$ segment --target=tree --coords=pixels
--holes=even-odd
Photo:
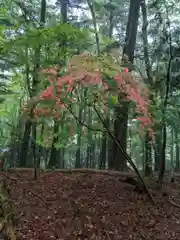
[[[136,37],[138,24],[139,13],[140,7],[140,2],[142,1],[138,0],[135,1],[131,0],[130,3],[128,21],[127,25],[126,32],[125,42],[123,50],[123,60],[126,65],[128,59],[129,63],[133,63],[134,53],[136,41]],[[123,150],[127,151],[126,150],[127,133],[128,113],[128,102],[124,102],[122,105],[122,98],[120,94],[119,96],[119,106],[117,106],[115,111],[114,130],[115,136],[119,139],[123,146]],[[122,152],[117,149],[117,147],[113,142],[113,156],[110,162],[109,163],[109,167],[112,168],[119,169],[123,170],[122,169],[126,168],[126,160]]]

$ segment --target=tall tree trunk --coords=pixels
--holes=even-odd
[[[166,164],[166,151],[167,137],[166,120],[166,112],[168,104],[170,88],[171,78],[171,67],[173,58],[172,51],[172,43],[171,34],[169,34],[169,58],[167,71],[166,80],[166,86],[164,99],[162,109],[162,141],[161,158],[159,176],[159,182],[161,185],[162,186],[165,170]],[[169,21],[168,22],[168,27],[170,32],[170,30]]]
[[[176,171],[179,171],[180,165],[179,157],[180,157],[179,143],[178,136],[178,131],[176,131],[174,132],[175,140],[175,146],[176,152],[175,150],[176,154],[176,163],[175,167]]]
[[[123,104],[124,108],[122,110],[122,106],[117,106],[115,110],[115,115],[116,117],[114,123],[114,134],[120,141],[124,150],[126,151],[127,145],[127,131],[128,115],[128,106],[129,106],[128,102],[124,102]],[[114,158],[113,166],[114,164],[113,168],[117,170],[121,170],[121,171],[125,170],[127,166],[126,163],[126,158],[125,158],[123,153],[122,152],[117,146],[114,142],[113,144],[113,160]],[[119,103],[120,101],[122,102],[124,100],[120,100],[119,98]],[[125,113],[124,110],[124,109],[127,110]]]
[[[92,141],[92,142],[90,150],[90,168],[96,168],[96,152],[97,138],[96,138]],[[96,137],[96,134],[95,136]]]
[[[19,115],[17,123],[17,125],[13,126],[12,129],[12,137],[11,141],[10,158],[10,167],[15,167],[19,166],[19,156],[21,147],[21,143],[22,135],[24,128],[24,124],[21,117],[20,116],[20,112],[19,110]],[[20,102],[19,106],[21,107],[21,99]]]
[[[76,157],[75,164],[75,168],[80,168],[81,166],[81,145],[82,131],[82,127],[78,122],[77,125],[78,123],[77,128],[77,144]],[[79,109],[79,115],[78,117],[81,122],[82,120],[82,115],[83,111],[81,107]]]
[[[59,123],[58,121],[54,119],[54,130],[53,135],[54,135],[52,143],[50,159],[49,162],[48,167],[51,168],[54,166],[58,166],[58,159],[60,156],[60,151],[55,146],[58,141]],[[61,6],[61,12],[62,22],[63,24],[67,23],[67,3],[69,3],[65,0],[61,0],[60,2]],[[60,49],[61,48],[64,48],[64,54],[66,53],[66,40],[65,38],[62,42],[62,44],[59,44]],[[66,56],[64,55],[64,61],[63,59],[62,65],[65,65],[66,63]],[[60,56],[60,59],[62,59],[62,56]]]
[[[92,137],[92,133],[90,129],[88,129],[88,141],[87,146],[86,161],[86,167],[87,169],[90,165],[91,166],[92,157],[91,150],[93,142]],[[91,110],[92,111],[90,107],[88,110],[88,125],[89,127],[92,123],[92,114]]]
[[[54,121],[53,137],[51,151],[51,153],[48,165],[48,168],[51,168],[56,166],[57,168],[57,154],[56,143],[58,142],[59,126],[59,122],[55,120]]]
[[[139,15],[140,6],[141,0],[131,0],[130,3],[129,13],[127,26],[126,30],[126,34],[125,43],[123,51],[123,61],[125,62],[127,58],[130,63],[133,63],[134,53],[135,48],[137,31]],[[115,110],[114,132],[114,134],[120,141],[122,145],[123,150],[126,151],[127,139],[127,131],[128,115],[128,111],[129,105],[127,102],[123,102],[122,98],[123,97],[119,96],[119,101],[118,105]],[[126,167],[126,160],[125,156],[122,152],[117,146],[115,142],[113,142],[113,156],[114,162],[113,164],[115,169],[119,169],[124,170]]]
[[[24,135],[22,141],[21,151],[20,156],[20,165],[21,167],[25,167],[27,158],[29,141],[31,130],[31,128],[33,128],[32,130],[33,146],[33,150],[34,164],[36,161],[36,143],[35,145],[36,137],[36,124],[31,122],[33,120],[31,119],[26,121]],[[30,95],[31,97],[36,95],[38,83],[39,83],[38,74],[38,72],[37,72],[40,66],[40,50],[41,46],[38,46],[36,50],[35,51],[35,62],[33,72],[33,76],[32,89],[30,91]],[[45,23],[46,9],[46,0],[42,0],[41,3],[41,11],[40,22],[40,26],[43,27]],[[32,119],[33,115],[34,106],[33,106],[30,112],[30,116]],[[29,69],[27,65],[27,69],[26,70],[28,75],[28,73]],[[29,79],[27,79],[28,83],[29,85]]]
[[[174,170],[174,129],[171,129],[171,140],[170,147],[171,145],[170,150],[170,157],[171,159],[170,158],[171,164],[171,168],[174,173],[175,168]]]
[[[146,69],[147,76],[148,80],[147,79],[148,84],[152,87],[153,81],[152,70],[149,57],[148,48],[148,38],[147,25],[148,27],[147,14],[146,4],[145,0],[142,0],[141,3],[141,7],[143,19],[143,24],[142,28],[143,40],[144,56]],[[149,136],[148,131],[145,136],[145,176],[149,176],[152,175],[152,151],[151,140],[152,140]],[[150,96],[150,97],[152,101],[152,96]]]
[[[142,0],[141,2],[141,6],[143,21],[142,30],[143,42],[144,58],[146,70],[147,75],[148,79],[148,83],[152,88],[153,81],[152,68],[150,62],[149,54],[148,49],[148,33],[147,29],[148,25],[147,14],[147,9],[145,0]]]
[[[162,138],[162,133],[163,132],[159,131],[156,133],[155,142],[156,140],[154,152],[155,156],[155,165],[154,169],[155,171],[159,171],[160,167],[161,153],[162,140],[161,142]]]
[[[57,159],[58,157],[57,162],[57,166],[59,169],[63,169],[65,164],[64,161],[64,155],[65,151],[64,147],[61,147],[58,152],[58,154]]]
[[[144,155],[145,159],[145,167],[144,172],[145,170],[145,176],[150,177],[148,176],[152,176],[152,151],[151,145],[148,133],[146,133],[145,140],[145,157]]]
[[[101,169],[105,169],[106,163],[107,147],[107,133],[103,133],[102,140],[101,139],[101,144],[100,159],[99,168]],[[109,121],[108,117],[105,121],[106,126],[107,126],[109,125]]]
[[[113,143],[111,138],[108,138],[108,144],[107,142],[108,146],[108,169],[113,169],[114,167],[113,151]],[[110,131],[112,131],[113,125],[112,119],[109,117],[109,124],[108,126]]]
[[[109,149],[108,146],[108,140],[109,136],[108,133],[103,133],[102,138],[102,142],[100,156],[100,161],[99,168],[101,169],[105,169],[106,164],[106,160],[108,151],[107,148]],[[109,30],[108,37],[111,38],[112,38],[113,33],[113,29],[114,25],[113,22],[114,10],[113,7],[109,14]],[[105,120],[105,126],[106,124],[107,128],[109,128],[110,120],[108,115]],[[109,161],[109,156],[108,158],[108,163]]]
[[[162,136],[162,140],[161,155],[160,167],[159,176],[159,182],[162,186],[165,171],[166,161],[166,150],[167,134],[166,127],[165,123],[163,123]]]
[[[57,161],[57,165],[59,169],[63,169],[65,165],[65,161],[64,157],[65,153],[65,148],[63,146],[58,150],[60,151],[57,151],[58,156],[56,157],[58,158]],[[60,125],[61,129],[62,130],[63,130],[65,118],[65,115],[63,115],[61,119],[61,127]]]
[[[40,166],[39,159],[36,158],[36,134],[37,136],[36,130],[37,124],[34,122],[32,125],[32,132],[33,146],[33,150],[34,168],[34,178],[37,179],[38,179],[40,171]],[[32,96],[35,96],[37,92],[37,86],[39,83],[38,74],[37,70],[38,72],[40,65],[40,54],[41,48],[40,44],[35,53],[35,60],[36,62],[34,68],[33,85],[32,92]],[[46,0],[41,0],[41,5],[40,22],[40,27],[43,28],[44,28],[46,16]]]
[[[29,141],[31,130],[31,120],[27,120],[26,124],[25,125],[24,135],[23,135],[21,147],[20,156],[19,163],[20,167],[26,167],[27,163],[26,161],[27,159],[28,151]]]
[[[95,6],[93,1],[89,0],[87,0],[87,3],[89,7],[91,13],[93,24],[93,25],[95,32],[95,37],[96,43],[97,55],[100,55],[100,42],[98,32],[97,24],[96,19]]]
[[[22,167],[26,167],[27,165],[27,158],[28,154],[29,142],[31,130],[31,121],[32,120],[28,119],[25,125],[24,132],[24,134],[22,138],[21,139],[21,146],[19,150],[19,166]],[[26,53],[26,60],[27,58],[26,67],[26,82],[28,90],[30,96],[31,98],[31,90],[32,92],[30,85],[30,74],[28,58],[29,58],[28,52],[28,48],[27,46]],[[32,115],[33,111],[33,109],[31,109],[30,116]]]
[[[33,153],[37,156],[33,157],[35,158],[34,167],[35,167],[34,176],[35,179],[38,179],[40,175],[40,167],[41,159],[43,155],[43,153],[47,150],[43,148],[45,147],[38,146],[38,148],[36,143],[35,141],[36,146],[37,147],[33,150],[37,152]],[[44,124],[42,124],[41,128],[40,137],[41,143],[43,140],[44,128]],[[36,137],[36,132],[34,134]]]

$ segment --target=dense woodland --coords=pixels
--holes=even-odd
[[[180,36],[180,2],[175,0],[66,0],[0,0],[0,166],[1,170],[0,197],[0,219],[3,219],[0,228],[5,239],[107,239],[179,239],[178,223],[174,223],[173,229],[166,230],[166,234],[154,226],[151,219],[146,227],[152,231],[142,233],[136,224],[143,219],[142,214],[155,209],[151,204],[158,205],[162,199],[163,211],[169,211],[169,215],[176,214],[175,220],[180,219],[180,205],[170,198],[167,188],[174,189],[170,184],[178,184],[178,173],[180,169],[180,83]],[[93,191],[83,193],[83,189],[89,189],[93,186],[98,187],[96,200],[100,202],[107,200],[105,204],[109,204],[107,217],[120,208],[119,204],[111,209],[110,198],[129,204],[146,200],[142,207],[136,205],[136,213],[127,219],[137,219],[124,224],[116,224],[115,218],[108,220],[116,225],[115,229],[101,225],[95,220],[87,225],[75,226],[77,218],[72,216],[72,222],[66,219],[61,211],[58,216],[63,222],[59,226],[47,224],[57,221],[52,220],[58,211],[55,205],[61,205],[57,202],[49,206],[47,195],[54,196],[50,189],[64,202],[63,208],[69,209],[66,205],[68,193],[78,199],[79,194],[87,195],[89,201]],[[42,211],[35,209],[31,203],[31,211],[26,209],[22,202],[26,189],[30,195],[27,201],[37,204]],[[10,214],[13,205],[21,206],[23,212]],[[38,233],[35,221],[45,215],[43,222]],[[12,201],[8,209],[4,205],[4,200]],[[133,187],[133,190],[124,189],[125,185]],[[15,222],[9,215],[18,216]],[[168,227],[174,220],[169,223],[160,221]],[[157,197],[157,188],[162,195]],[[80,223],[87,221],[80,217]],[[177,185],[173,194],[177,195]],[[33,212],[28,216],[24,212]],[[72,208],[78,203],[74,201]],[[71,191],[66,189],[71,185]],[[48,225],[47,229],[41,227]],[[45,201],[46,207],[42,206]],[[113,188],[116,194],[112,193]]]

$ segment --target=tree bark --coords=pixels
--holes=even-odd
[[[31,120],[27,120],[26,124],[25,125],[24,135],[23,135],[21,147],[19,165],[21,167],[26,167],[27,163],[26,161],[27,159],[28,151],[29,141],[31,130]]]
[[[152,172],[153,174],[152,169],[152,150],[150,140],[148,134],[149,133],[146,133],[145,140],[145,176],[147,177],[152,176]]]
[[[81,145],[82,131],[82,127],[78,122],[77,125],[77,144],[76,157],[75,164],[75,168],[80,168],[81,166]],[[82,120],[82,114],[83,112],[81,106],[79,109],[79,115],[78,117],[81,122]]]
[[[174,135],[175,137],[175,145],[176,143],[175,147],[176,151],[175,150],[176,154],[176,166],[175,167],[176,171],[179,171],[180,165],[179,159],[180,155],[179,144],[178,137],[178,133],[176,130]]]
[[[52,168],[54,166],[58,166],[58,159],[60,156],[60,152],[58,148],[57,150],[55,146],[58,141],[59,123],[58,121],[54,119],[54,131],[53,133],[54,135],[52,143],[50,159],[48,165],[49,168]],[[62,0],[60,1],[61,5],[61,12],[62,22],[63,24],[67,23],[67,3],[69,3],[65,0]],[[62,45],[60,43],[59,46],[60,48],[64,48],[64,54],[66,53],[66,39],[63,39],[65,40],[60,42],[63,42]],[[64,59],[63,63],[65,66],[66,59],[65,55],[64,55]],[[60,56],[60,60],[62,57],[63,56]]]
[[[137,31],[139,15],[140,6],[141,0],[131,0],[130,3],[129,13],[127,26],[126,31],[125,43],[123,51],[123,60],[125,64],[125,62],[127,58],[130,63],[133,63],[134,53],[135,48]],[[117,107],[115,111],[114,132],[116,139],[117,137],[122,144],[122,147],[125,152],[126,151],[127,143],[127,133],[128,113],[129,104],[123,101],[121,95],[119,97],[119,102]],[[113,160],[114,158],[113,165],[112,163],[114,169],[123,170],[126,168],[126,159],[124,155],[120,149],[119,150],[117,146],[113,141]]]
[[[155,153],[155,165],[154,169],[155,171],[159,171],[160,167],[161,153],[161,149],[162,143],[161,138],[162,140],[162,135],[161,131],[160,131],[156,133],[156,139],[155,137],[156,142],[154,151]]]
[[[107,147],[109,151],[108,145],[109,141],[108,142],[109,137],[108,133],[103,133],[102,138],[102,142],[100,156],[100,161],[99,168],[101,169],[105,169],[106,166],[107,152],[108,154]],[[109,28],[108,37],[111,38],[112,38],[114,25],[114,9],[112,8],[109,14]],[[106,123],[107,128],[109,128],[110,120],[108,115],[105,120],[105,125]],[[110,159],[109,161],[110,158],[111,160],[111,154],[109,159],[109,156],[108,159],[108,166],[109,164]]]

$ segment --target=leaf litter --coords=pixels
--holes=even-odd
[[[109,239],[116,240],[139,240],[143,239],[150,240],[173,240],[180,239],[180,209],[168,201],[168,196],[163,197],[157,190],[152,190],[156,200],[156,205],[153,205],[144,194],[137,194],[129,184],[120,182],[117,178],[97,174],[85,173],[67,174],[56,172],[50,172],[42,175],[38,181],[32,181],[32,175],[28,172],[22,172],[18,176],[14,173],[8,174],[12,177],[6,179],[10,190],[10,195],[16,209],[21,215],[18,224],[18,230],[22,239],[27,240],[83,240],[90,239],[109,240]],[[175,201],[180,203],[180,189],[178,184],[167,187],[167,190]],[[17,177],[17,182],[12,179]]]

